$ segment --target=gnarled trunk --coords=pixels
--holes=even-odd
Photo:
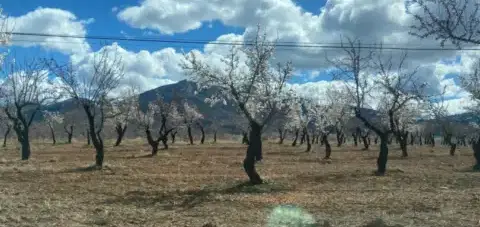
[[[358,138],[356,134],[357,133],[352,133],[352,136],[354,141],[354,145],[355,147],[358,146]]]
[[[72,143],[73,134],[73,130],[74,126],[73,125],[69,125],[69,127],[64,126],[64,130],[67,134],[67,143],[70,144]]]
[[[205,133],[204,128],[202,125],[200,128],[201,134],[201,138],[200,143],[203,144],[204,144],[205,138]]]
[[[213,133],[213,143],[216,143],[217,141],[217,131],[216,129]]]
[[[402,152],[402,156],[400,156],[404,158],[408,157],[407,145],[408,141],[407,142],[409,133],[410,132],[406,131],[404,132],[396,132],[396,138],[399,144]],[[410,135],[412,134],[411,132]]]
[[[296,146],[299,134],[299,129],[295,129],[294,134],[295,135],[294,140],[292,143],[292,146]]]
[[[306,130],[305,127],[302,131],[302,133],[300,141],[300,145],[303,145],[304,142],[306,137]]]
[[[368,135],[364,136],[361,136],[364,146],[363,150],[369,150]]]
[[[126,131],[127,127],[126,123],[123,127],[121,123],[117,123],[115,127],[116,132],[117,134],[117,138],[114,146],[119,146],[121,143]]]
[[[175,142],[177,131],[172,131],[171,134],[172,144],[176,143]]]
[[[325,155],[324,159],[330,159],[331,155],[331,146],[328,140],[328,136],[327,134],[323,134],[322,139],[322,140],[325,145]]]
[[[476,164],[474,165],[473,169],[477,171],[480,171],[480,137],[476,140],[478,141],[473,141],[472,146],[473,151],[475,160],[476,160]]]
[[[21,160],[28,160],[30,156],[31,153],[29,139],[29,131],[28,127],[25,127],[18,122],[16,123],[18,124],[14,124],[13,128],[17,135],[17,140],[20,144],[21,146]]]
[[[257,172],[255,168],[255,162],[262,160],[262,148],[261,133],[262,127],[255,122],[250,122],[251,128],[249,138],[249,145],[247,149],[246,156],[243,162],[244,169],[248,176],[251,184],[262,184],[263,181]]]
[[[308,132],[306,132],[306,137],[307,147],[306,152],[310,152],[311,150],[311,145],[310,136]]]
[[[377,159],[377,170],[376,174],[379,175],[384,175],[386,171],[386,166],[388,158],[388,140],[389,140],[387,135],[383,134],[384,135],[380,135],[380,148],[379,155]]]
[[[99,133],[96,132],[95,125],[94,117],[87,107],[84,107],[86,113],[89,126],[89,133],[91,141],[96,151],[95,163],[97,167],[101,167],[103,166],[104,158],[104,146],[103,141]]]
[[[341,133],[341,131],[337,129],[336,132],[337,143],[337,147],[341,147],[343,143],[344,139],[344,135],[342,131]]]
[[[153,139],[151,132],[149,129],[147,129],[145,130],[146,134],[148,143],[151,147],[151,155],[153,156],[157,155],[158,151],[159,141]]]
[[[10,134],[11,130],[11,126],[9,125],[7,125],[7,128],[4,135],[3,146],[4,147],[6,147],[8,136]]]
[[[51,134],[52,141],[52,145],[55,145],[56,143],[56,139],[54,129],[52,126],[49,126],[49,127]]]
[[[244,144],[249,145],[249,141],[247,132],[242,132],[242,144]]]
[[[189,124],[187,127],[187,132],[190,144],[191,145],[195,144],[193,142],[193,138],[191,130],[191,126]]]
[[[278,144],[283,144],[286,134],[286,130],[284,129],[279,128],[278,130],[279,134],[279,140]]]

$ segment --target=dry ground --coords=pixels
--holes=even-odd
[[[474,162],[469,148],[461,148],[456,157],[450,157],[446,148],[437,148],[433,153],[427,148],[411,148],[409,159],[399,159],[399,150],[391,149],[387,175],[383,177],[374,177],[371,172],[375,169],[377,151],[375,146],[371,151],[361,151],[359,147],[334,148],[331,163],[325,163],[317,160],[323,155],[323,148],[314,147],[314,153],[305,153],[303,148],[264,143],[265,162],[258,166],[260,174],[269,182],[264,185],[252,187],[238,186],[247,179],[241,165],[246,148],[236,143],[223,143],[215,145],[176,145],[167,152],[161,152],[156,158],[144,157],[150,149],[141,142],[132,140],[117,148],[109,148],[106,157],[106,168],[100,171],[86,172],[78,168],[87,166],[94,161],[93,149],[80,144],[51,146],[35,144],[30,161],[20,162],[18,150],[11,145],[9,150],[0,149],[0,226],[196,226],[200,227],[209,222],[218,226],[266,226],[267,218],[273,207],[283,204],[294,204],[303,208],[321,221],[328,220],[332,226],[359,226],[378,217],[389,223],[405,226],[479,226],[480,215],[480,174],[466,171]]]

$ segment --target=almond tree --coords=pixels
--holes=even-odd
[[[21,145],[21,156],[22,160],[28,160],[30,156],[30,144],[29,131],[34,119],[40,111],[42,106],[53,103],[59,98],[59,94],[53,86],[51,81],[48,77],[48,72],[43,64],[38,59],[26,60],[21,64],[13,59],[10,61],[5,61],[5,67],[3,67],[0,77],[4,78],[4,82],[0,86],[1,95],[0,100],[7,117],[12,124],[12,126],[17,135],[17,139]]]
[[[213,117],[212,122],[211,129],[212,127],[213,135],[213,143],[216,143],[217,141],[217,133],[219,129],[222,125],[222,121],[216,117]]]
[[[442,132],[443,140],[443,144],[450,146],[450,156],[454,156],[456,149],[457,145],[453,139],[454,133],[454,123],[447,117],[451,114],[448,111],[448,105],[445,101],[445,90],[439,96],[434,99],[430,100],[428,104],[429,112],[437,125],[439,126]]]
[[[480,44],[480,5],[477,0],[410,0],[407,9],[413,14],[416,23],[411,26],[410,34],[420,38],[433,38],[440,41],[441,46],[444,46],[445,42],[449,41],[453,44],[459,47],[463,44]]]
[[[470,93],[471,97],[475,104],[470,106],[468,109],[471,112],[476,116],[474,124],[479,126],[480,122],[480,59],[477,59],[473,65],[469,73],[461,75],[461,83],[462,87]],[[476,139],[472,139],[472,147],[474,152],[474,156],[476,160],[476,163],[474,167],[475,170],[480,170],[480,140],[479,131],[477,131]]]
[[[127,129],[128,124],[132,118],[133,110],[132,106],[134,106],[136,102],[135,97],[136,99],[136,89],[132,87],[126,92],[124,96],[110,102],[107,107],[109,115],[112,117],[107,119],[109,124],[114,126],[115,131],[117,135],[117,138],[114,146],[119,146],[123,139]]]
[[[414,124],[416,119],[420,113],[417,111],[419,108],[413,104],[427,99],[428,97],[425,92],[426,84],[418,82],[416,75],[417,69],[410,70],[406,69],[405,62],[407,58],[407,53],[403,53],[398,60],[394,59],[392,55],[385,55],[382,51],[378,51],[376,61],[373,62],[378,77],[375,82],[383,93],[381,104],[383,109],[387,115],[389,120],[389,126],[392,133],[400,145],[402,152],[402,157],[408,157],[407,147],[409,130]]]
[[[312,120],[313,127],[317,128],[320,133],[321,139],[321,145],[325,145],[325,155],[324,159],[330,159],[331,155],[331,146],[328,139],[329,135],[335,130],[335,123],[337,119],[338,115],[337,109],[334,109],[331,103],[321,103],[317,101],[311,101],[310,108],[310,112]]]
[[[203,115],[199,113],[197,108],[195,105],[189,104],[185,101],[183,104],[183,122],[186,128],[187,128],[187,132],[189,139],[190,145],[193,145],[192,127],[193,125],[197,125],[200,129],[202,134],[201,140],[201,144],[203,144],[205,139],[205,133],[203,125],[199,122],[202,118],[203,120]]]
[[[249,122],[250,129],[249,138],[249,143],[244,161],[244,168],[252,184],[261,184],[263,181],[255,169],[255,162],[262,160],[262,142],[261,138],[262,132],[266,124],[269,123],[277,111],[281,108],[287,93],[285,85],[292,72],[292,67],[291,63],[283,64],[279,64],[275,67],[270,64],[274,53],[275,47],[267,39],[267,34],[260,34],[260,28],[258,28],[254,40],[240,47],[236,46],[232,47],[229,54],[223,57],[221,67],[214,67],[208,64],[198,56],[195,52],[191,52],[185,56],[186,61],[181,65],[190,78],[199,84],[201,89],[214,86],[217,90],[215,100],[230,102],[234,103]]]
[[[276,126],[276,130],[278,131],[279,135],[279,140],[278,144],[283,144],[286,137],[287,133],[289,129],[288,124],[288,120],[289,111],[291,111],[291,108],[285,108],[286,110],[279,113],[273,124],[274,125]]]
[[[147,108],[142,108],[140,105],[139,100],[134,104],[133,118],[136,123],[141,129],[145,131],[147,140],[152,149],[152,156],[157,155],[160,142],[162,142],[164,149],[168,149],[168,136],[172,131],[176,129],[179,123],[183,119],[178,110],[177,105],[173,102],[168,103],[164,101],[163,97],[157,95],[157,99],[150,103],[149,103]],[[152,131],[157,132],[157,136],[153,135]]]
[[[95,165],[96,168],[102,168],[104,160],[104,143],[102,134],[106,120],[109,116],[107,111],[111,96],[112,91],[117,88],[124,75],[124,68],[123,63],[116,50],[116,46],[111,47],[105,47],[98,52],[93,53],[93,60],[88,67],[90,75],[79,75],[79,68],[70,63],[62,66],[53,61],[47,62],[51,72],[61,79],[62,83],[61,89],[71,98],[73,98],[81,107],[84,111],[86,115],[88,126],[88,134],[96,150]]]
[[[382,124],[377,124],[379,120],[380,122],[384,119],[378,118],[369,118],[365,111],[365,100],[369,93],[371,93],[372,87],[367,78],[367,73],[370,68],[373,55],[373,51],[368,51],[366,52],[362,49],[360,40],[356,39],[347,38],[347,44],[342,40],[341,45],[344,55],[336,59],[331,60],[327,58],[327,59],[336,69],[332,78],[345,82],[343,88],[353,101],[355,117],[361,121],[366,127],[374,131],[380,137],[380,150],[377,162],[377,175],[384,175],[386,170],[386,166],[388,155],[388,139],[390,132],[390,130]]]
[[[414,9],[416,8],[421,10],[414,12],[414,16],[416,23],[411,28],[411,35],[421,38],[434,38],[440,41],[441,47],[448,41],[460,48],[466,45],[476,45],[480,44],[480,4],[475,0],[412,0],[409,7]],[[480,97],[479,86],[480,77],[478,72],[480,59],[472,67],[471,73],[461,75],[462,87],[470,93],[472,98],[477,103],[474,107],[474,112],[478,115],[480,107],[479,103]],[[472,145],[474,152],[474,156],[477,162],[474,168],[480,170],[480,136],[478,139],[473,141]]]
[[[58,112],[43,111],[43,114],[46,124],[48,127],[50,131],[52,140],[52,144],[54,145],[56,144],[55,127],[55,126],[63,123],[64,117]]]
[[[288,115],[286,116],[287,120],[287,126],[294,136],[292,144],[292,146],[296,146],[297,144],[300,128],[301,130],[301,107],[299,103],[297,102],[292,102],[290,105]]]
[[[345,142],[346,136],[345,132],[346,130],[346,124],[351,117],[353,117],[352,107],[350,105],[352,102],[351,97],[344,90],[332,87],[329,87],[325,95],[327,98],[327,102],[331,109],[330,113],[335,116],[331,116],[334,120],[335,130],[337,142],[337,146],[339,147]]]
[[[73,111],[72,111],[65,113],[63,116],[63,127],[64,131],[67,135],[67,143],[70,144],[72,143],[73,134],[76,122],[75,115],[74,116],[75,112]]]

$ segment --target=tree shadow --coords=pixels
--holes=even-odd
[[[157,155],[148,154],[144,154],[146,155],[141,155],[139,156],[133,155],[125,157],[123,158],[128,159],[133,159],[148,158],[152,158],[156,156]]]
[[[132,205],[143,208],[153,206],[165,210],[184,211],[209,202],[215,202],[215,195],[249,194],[276,193],[289,190],[288,189],[275,184],[267,183],[260,185],[253,185],[249,183],[242,183],[229,187],[212,187],[181,191],[180,190],[174,191],[139,191],[141,190],[129,191],[122,196],[118,196],[113,199],[108,199],[104,201],[107,204],[113,204]]]
[[[61,172],[64,173],[79,173],[86,172],[103,171],[108,171],[112,172],[113,171],[109,166],[103,165],[105,166],[89,165],[91,166],[83,167],[78,167],[73,169],[69,169]]]

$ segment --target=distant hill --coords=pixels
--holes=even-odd
[[[215,93],[215,88],[208,89],[203,91],[198,91],[197,86],[194,82],[183,80],[176,83],[158,87],[154,89],[144,92],[139,95],[140,105],[146,107],[148,104],[156,99],[158,94],[164,97],[166,102],[174,101],[180,104],[185,100],[190,104],[194,104],[204,116],[205,118],[202,123],[205,125],[208,131],[214,120],[215,121],[221,122],[221,128],[219,129],[219,133],[240,133],[241,129],[238,128],[237,123],[242,117],[236,110],[236,106],[219,104],[211,106],[203,101]],[[47,106],[44,109],[51,111],[57,111],[61,113],[71,112],[75,112],[74,116],[83,117],[83,113],[74,100],[70,99]],[[473,121],[479,122],[479,117],[472,113],[464,113],[448,116],[451,120],[459,123],[466,124]],[[368,119],[374,119],[377,114],[375,110],[367,109],[362,109],[362,113],[364,113]],[[277,132],[273,125],[268,129],[273,133]],[[352,123],[359,121],[355,119],[350,119]],[[41,116],[37,116],[37,120],[41,120]]]
[[[140,106],[145,107],[157,98],[157,94],[163,97],[168,102],[174,101],[179,104],[186,100],[189,104],[195,104],[199,110],[199,112],[203,114],[205,119],[201,122],[206,126],[207,131],[213,120],[222,122],[222,128],[218,131],[229,133],[239,133],[239,129],[235,126],[235,122],[241,117],[236,111],[235,107],[231,105],[226,105],[220,104],[213,106],[213,107],[203,101],[213,93],[215,88],[202,91],[197,91],[197,85],[193,82],[183,80],[177,83],[161,86],[151,90],[143,92],[139,96]],[[80,118],[84,116],[82,110],[73,99],[69,99],[45,107],[43,110],[56,111],[64,114],[68,112],[73,113]],[[37,114],[36,120],[41,120],[42,118],[41,114]]]

